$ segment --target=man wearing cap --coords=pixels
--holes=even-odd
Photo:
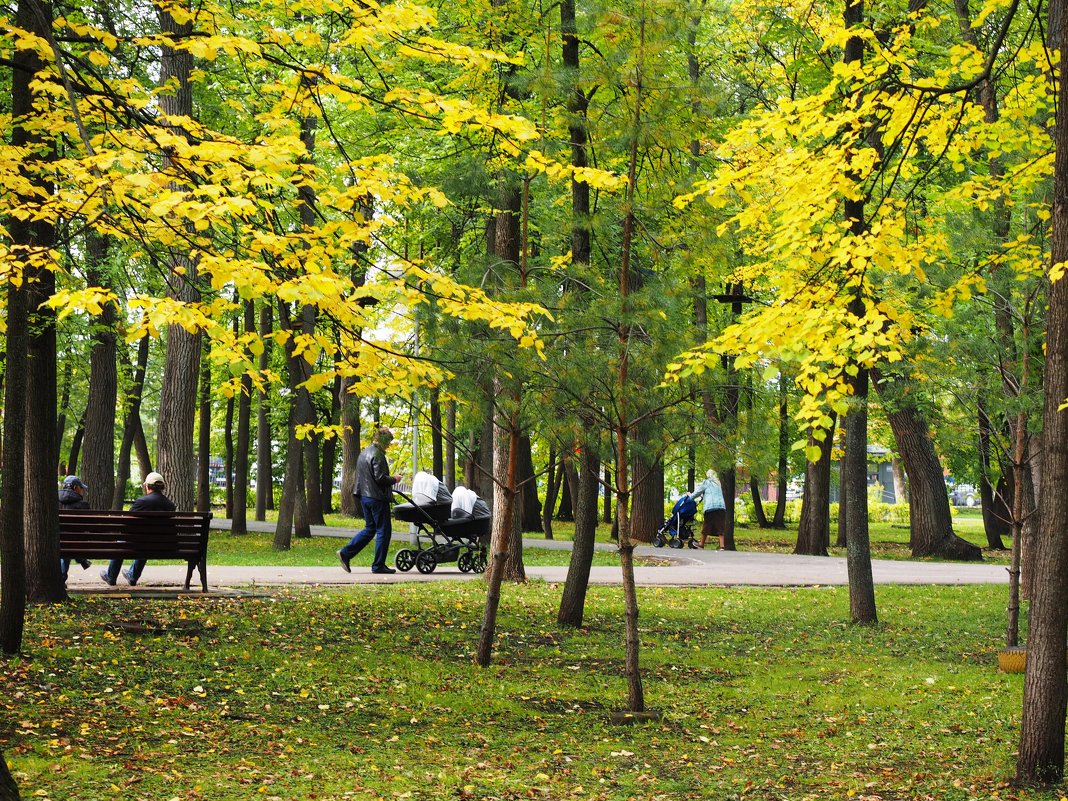
[[[87,487],[77,475],[68,475],[64,479],[58,498],[60,510],[87,510],[91,508],[85,498]],[[70,564],[72,560],[68,559],[60,559],[61,571],[64,581],[66,581]],[[83,569],[88,569],[91,565],[90,559],[76,559]]]
[[[351,572],[350,561],[373,537],[376,541],[371,571],[375,573],[396,573],[386,563],[391,536],[390,503],[392,499],[392,486],[400,481],[400,475],[390,475],[385,452],[394,437],[389,427],[382,427],[377,430],[373,440],[359,455],[356,466],[356,482],[353,493],[359,498],[365,519],[365,527],[337,552],[342,568],[347,572]]]
[[[163,492],[166,485],[163,476],[157,472],[150,472],[146,477],[143,486],[146,494],[133,502],[130,507],[130,511],[163,511],[172,512],[176,511],[176,506]],[[136,585],[147,561],[142,559],[133,561],[130,568],[122,572],[123,576],[131,586]],[[100,572],[101,577],[108,585],[115,585],[124,560],[112,560],[107,569]]]

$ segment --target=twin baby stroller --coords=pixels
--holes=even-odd
[[[487,549],[483,543],[490,533],[491,513],[485,502],[469,489],[458,485],[452,494],[442,482],[429,473],[419,472],[413,480],[411,497],[395,491],[408,502],[394,506],[394,517],[398,520],[414,524],[417,529],[415,548],[403,548],[396,553],[395,562],[397,569],[407,572],[414,566],[421,573],[428,574],[433,572],[439,563],[456,562],[461,572],[483,573],[487,566]]]
[[[654,538],[653,543],[654,547],[662,547],[666,544],[673,548],[682,548],[687,546],[695,549],[699,547],[694,534],[693,527],[697,510],[697,503],[689,494],[683,494],[674,505],[671,514],[663,523]]]

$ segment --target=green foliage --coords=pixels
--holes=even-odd
[[[880,627],[849,627],[847,589],[641,589],[645,681],[663,718],[658,723],[618,727],[607,720],[624,698],[621,596],[615,588],[591,587],[585,629],[564,631],[553,626],[559,589],[542,583],[511,588],[500,614],[496,664],[484,671],[471,664],[481,612],[481,582],[424,585],[363,587],[339,592],[285,592],[269,597],[167,601],[90,597],[29,610],[28,652],[9,662],[2,678],[5,704],[18,704],[2,743],[25,797],[60,799],[321,799],[410,797],[430,801],[461,798],[716,799],[932,798],[1054,801],[1065,788],[1023,792],[1010,787],[1023,677],[996,673],[995,656],[1002,637],[1004,593],[1001,587],[880,587]]]

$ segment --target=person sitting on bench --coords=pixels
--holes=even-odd
[[[133,502],[129,511],[163,511],[172,512],[176,511],[176,506],[163,492],[166,486],[163,476],[157,472],[150,472],[146,477],[143,486],[146,494]],[[129,569],[121,572],[123,576],[131,586],[136,585],[145,566],[147,560],[139,559],[133,561]],[[115,586],[123,562],[120,558],[110,561],[108,568],[100,572],[101,578],[109,585]]]
[[[77,475],[68,475],[64,479],[58,498],[59,510],[87,510],[91,507],[85,497],[86,492],[88,488]],[[60,563],[62,577],[65,582],[68,576],[69,567],[72,560],[61,558]],[[84,558],[76,560],[84,570],[90,569],[91,561]]]

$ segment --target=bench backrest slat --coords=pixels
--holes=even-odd
[[[61,552],[64,556],[78,556],[155,558],[202,559],[206,554],[208,535],[212,514],[208,512],[189,512],[66,510],[59,513]]]

